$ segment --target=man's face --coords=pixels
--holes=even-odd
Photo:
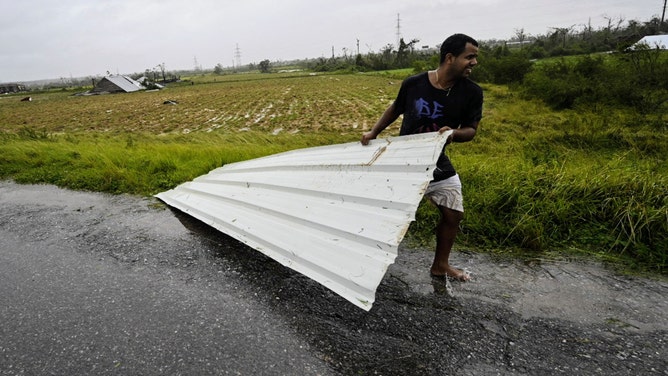
[[[473,66],[477,65],[478,47],[477,47],[470,43],[467,43],[463,52],[459,55],[453,58],[452,65],[453,70],[458,73],[461,77],[467,77],[471,74]]]

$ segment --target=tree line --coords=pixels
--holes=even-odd
[[[481,41],[479,64],[473,72],[472,79],[478,82],[510,85],[526,95],[543,100],[554,109],[564,109],[579,106],[594,106],[607,105],[632,108],[644,114],[666,111],[668,96],[668,53],[651,47],[629,51],[629,47],[645,36],[660,34],[661,30],[668,30],[668,22],[663,22],[657,18],[644,22],[607,18],[607,25],[596,30],[589,24],[578,27],[554,28],[544,35],[530,36],[521,29],[515,30],[515,37],[508,41]],[[370,71],[411,68],[416,72],[432,69],[438,65],[438,48],[416,49],[417,39],[406,42],[402,38],[397,49],[391,43],[376,53],[336,56],[299,62],[303,68],[315,71]]]
[[[629,49],[644,36],[659,34],[660,22],[657,18],[644,23],[630,21],[626,24],[609,22],[607,27],[596,30],[586,27],[580,30],[556,30],[552,33],[537,37],[528,43],[489,45],[482,47],[482,64],[474,70],[472,78],[479,82],[509,85],[529,97],[541,99],[555,110],[579,107],[591,108],[604,105],[620,108],[631,108],[642,114],[666,114],[668,98],[668,52],[652,45]],[[523,34],[521,29],[516,34]]]
[[[530,59],[588,54],[599,52],[622,51],[645,36],[659,34],[663,30],[668,32],[668,23],[657,18],[644,22],[634,20],[626,21],[622,18],[606,18],[607,22],[606,26],[595,29],[590,24],[563,28],[550,28],[549,32],[542,35],[531,36],[525,33],[523,29],[516,29],[514,37],[507,41],[493,40],[480,41],[482,62],[520,51],[524,57]],[[401,39],[398,46],[389,44],[377,51],[366,54],[348,54],[346,50],[342,56],[323,57],[299,62],[303,68],[318,71],[336,71],[340,70],[363,71],[372,71],[407,68],[423,69],[434,66],[434,62],[438,63],[438,46],[431,48],[416,48],[418,38],[407,42]]]

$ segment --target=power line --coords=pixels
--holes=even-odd
[[[241,65],[241,52],[238,44],[236,44],[235,53],[235,61],[236,67],[240,67]]]

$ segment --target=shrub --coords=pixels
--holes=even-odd
[[[633,108],[643,114],[651,114],[661,110],[668,99],[668,68],[666,64],[666,53],[662,57],[658,51],[641,51],[637,53],[615,55],[587,55],[568,59],[564,58],[542,62],[526,75],[523,82],[523,93],[530,98],[539,98],[554,109],[574,108],[578,106],[595,107],[603,104],[619,107]]]
[[[499,84],[505,84],[520,83],[526,74],[530,71],[532,64],[524,53],[520,52],[516,52],[490,61],[486,63],[491,74],[492,78],[492,83]]]

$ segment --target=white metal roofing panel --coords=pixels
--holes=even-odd
[[[668,49],[668,35],[654,35],[650,36],[646,36],[633,45],[633,48],[636,49],[640,46],[645,45],[652,49],[656,48],[663,49]]]
[[[373,140],[366,147],[357,142],[295,150],[257,159],[225,165],[193,180],[156,196],[167,204],[183,211],[322,284],[359,307],[369,311],[375,299],[375,291],[390,264],[395,260],[399,244],[406,233],[433,173],[436,162],[451,130],[443,134],[433,133]]]
[[[134,80],[128,77],[120,75],[110,76],[106,77],[107,79],[126,92],[132,92],[137,91],[141,89],[141,84]]]

